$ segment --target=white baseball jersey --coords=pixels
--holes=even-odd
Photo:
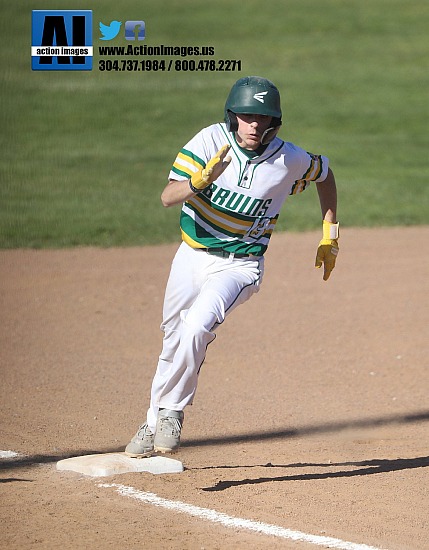
[[[237,145],[234,134],[228,132],[224,123],[217,123],[202,130],[186,144],[177,156],[169,175],[169,179],[178,180],[190,179],[193,174],[205,167],[207,163],[224,144],[231,144],[229,154],[233,160],[220,177],[208,187],[184,203],[182,209],[180,222],[183,240],[193,248],[222,248],[230,252],[251,254],[257,256],[263,255],[267,248],[282,206],[288,196],[302,192],[313,181],[322,181],[327,177],[329,160],[321,155],[314,155],[289,142],[285,142],[277,137],[271,142],[260,156],[244,150]]]

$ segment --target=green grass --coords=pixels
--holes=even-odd
[[[0,22],[2,46],[0,50],[1,78],[0,247],[61,247],[83,245],[137,245],[178,240],[178,208],[164,209],[158,201],[177,151],[200,128],[222,119],[226,94],[235,80],[246,74],[260,74],[273,80],[281,90],[284,124],[279,137],[329,157],[339,187],[339,218],[344,226],[410,225],[428,224],[429,176],[428,136],[429,44],[427,38],[429,6],[425,0],[373,0],[365,3],[360,0],[271,0],[262,4],[259,0],[249,0],[243,4],[228,0],[206,3],[191,0],[137,3],[105,1],[102,8],[79,0],[61,9],[93,9],[95,51],[102,44],[97,31],[98,21],[145,19],[148,45],[214,45],[216,59],[242,59],[242,73],[155,72],[137,73],[99,72],[96,53],[93,72],[31,72],[31,10],[14,3],[5,4]],[[320,214],[315,189],[290,199],[281,215],[277,230],[309,230],[320,226]],[[46,0],[42,9],[58,9],[58,3]],[[110,45],[122,45],[126,42],[118,36]]]

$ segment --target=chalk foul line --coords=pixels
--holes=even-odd
[[[382,549],[371,546],[344,541],[340,539],[330,537],[308,534],[298,531],[292,530],[271,524],[239,518],[222,513],[210,509],[192,505],[179,501],[174,501],[162,498],[153,493],[140,491],[132,487],[119,484],[105,484],[101,483],[97,486],[104,488],[114,488],[120,495],[132,498],[142,502],[180,513],[188,514],[188,515],[222,525],[226,527],[251,531],[284,539],[300,542],[304,542],[327,548],[332,548],[340,550],[380,550]]]

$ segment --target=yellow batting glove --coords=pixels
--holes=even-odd
[[[315,263],[315,267],[319,268],[324,264],[324,271],[323,280],[327,280],[335,266],[336,260],[339,250],[338,240],[339,236],[339,223],[332,223],[324,220],[323,223],[323,237],[319,244]]]
[[[224,145],[216,154],[213,158],[210,159],[205,168],[194,174],[191,178],[190,183],[190,187],[193,192],[197,193],[207,187],[220,176],[227,167],[231,161],[231,157],[224,158],[230,149],[230,145]]]

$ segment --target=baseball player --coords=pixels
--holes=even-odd
[[[316,183],[323,221],[322,237],[317,250],[315,267],[324,267],[323,279],[327,281],[335,264],[338,251],[339,225],[336,218],[337,195],[334,176],[325,156],[309,153],[292,143],[283,141],[277,135],[282,123],[282,115],[279,91],[273,83],[265,78],[250,76],[238,80],[233,86],[226,100],[223,123],[217,123],[201,130],[179,151],[169,174],[169,180],[160,198],[165,207],[182,204],[180,222],[182,241],[173,260],[165,294],[161,329],[164,333],[163,344],[151,390],[150,404],[145,421],[125,449],[126,454],[133,457],[150,456],[153,452],[170,453],[178,450],[186,406],[192,404],[197,387],[198,377],[205,358],[207,346],[215,339],[215,330],[237,306],[244,303],[260,288],[264,271],[264,256],[284,201],[290,196],[304,191],[312,181]]]

